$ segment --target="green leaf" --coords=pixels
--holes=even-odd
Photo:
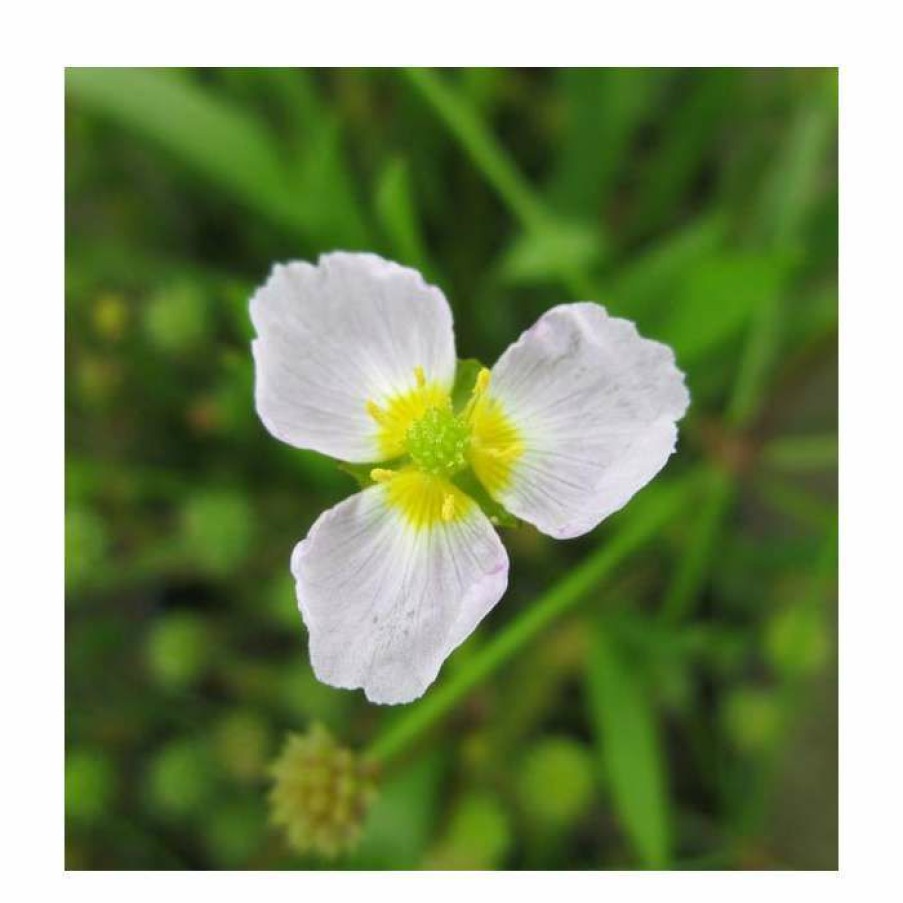
[[[838,108],[837,95],[837,70],[827,69],[813,73],[816,83],[804,102],[800,104],[777,146],[769,171],[764,176],[757,200],[757,208],[750,221],[753,234],[767,247],[783,247],[800,242],[807,220],[812,214],[816,200],[821,196],[822,181],[831,180],[836,184],[836,156]]]
[[[767,254],[745,253],[719,254],[699,263],[683,284],[675,287],[670,296],[669,312],[658,336],[673,345],[680,361],[685,365],[698,360],[711,350],[741,333],[755,311],[781,294],[796,263],[796,255],[782,252]]]
[[[335,118],[321,118],[312,126],[295,162],[288,158],[277,139],[261,121],[191,79],[186,73],[172,69],[71,68],[67,71],[66,88],[69,98],[106,116],[126,128],[156,143],[188,166],[248,204],[260,214],[302,236],[323,243],[354,247],[367,246],[367,231],[341,151],[339,128]]]
[[[426,68],[409,68],[401,71],[408,81],[441,119],[475,166],[525,228],[531,229],[542,226],[549,218],[541,200],[507,151],[497,140],[467,96],[454,85],[452,79]]]
[[[603,770],[608,782],[619,821],[635,848],[642,863],[649,868],[666,868],[669,862],[671,841],[664,761],[651,700],[632,665],[612,637],[600,626],[596,631],[589,659],[588,684],[591,721],[596,734]]]
[[[618,179],[622,178],[631,159],[630,149],[637,131],[646,119],[655,114],[657,100],[669,76],[664,70],[617,68],[604,69],[586,68],[560,69],[561,90],[565,101],[566,126],[560,144],[562,149],[550,191],[556,209],[569,214],[597,217],[609,200]]]
[[[643,175],[636,187],[636,195],[629,220],[633,231],[648,234],[658,227],[680,216],[684,207],[692,204],[698,177],[711,166],[719,145],[719,132],[735,113],[738,88],[744,74],[742,70],[728,68],[684,71],[678,78],[683,82],[672,103],[656,114],[656,126],[661,129],[661,134],[649,149],[649,157],[643,168]]]
[[[595,228],[579,223],[557,222],[519,235],[501,258],[500,273],[503,280],[511,284],[532,284],[558,279],[562,272],[587,272],[602,258],[604,247],[602,236]]]
[[[543,233],[557,229],[557,219],[519,169],[515,160],[499,142],[465,93],[455,86],[453,79],[422,68],[403,69],[404,76],[440,118],[474,165],[528,233]],[[593,298],[594,291],[591,283],[582,269],[570,265],[565,261],[558,267],[558,279],[574,296]]]
[[[107,68],[69,68],[66,77],[66,90],[69,97],[113,119],[122,125],[154,141],[195,169],[241,197],[259,211],[284,222],[293,220],[291,199],[285,194],[288,185],[286,172],[278,155],[274,139],[257,120],[193,83],[184,73],[171,69]]]
[[[299,172],[292,195],[294,199],[292,203],[298,226],[319,243],[350,249],[367,250],[369,243],[369,234],[355,191],[352,176],[344,161],[339,123],[334,117],[328,117],[316,123],[300,151]]]
[[[617,272],[609,282],[605,296],[613,313],[628,316],[645,324],[654,323],[673,300],[675,286],[684,283],[704,259],[711,259],[723,245],[726,235],[726,227],[722,219],[716,216],[705,216],[678,230],[673,231],[650,249]]]
[[[426,755],[395,772],[380,789],[379,796],[368,815],[360,845],[347,866],[354,868],[412,869],[419,865],[434,829],[438,796],[444,765],[444,752],[438,751]]]
[[[411,184],[410,171],[407,161],[400,157],[393,157],[387,163],[378,178],[375,190],[374,205],[376,215],[388,239],[393,256],[401,262],[424,271],[428,270],[426,253],[420,224],[417,217]]]

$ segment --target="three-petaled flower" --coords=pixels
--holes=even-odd
[[[316,266],[301,261],[277,266],[252,299],[257,410],[268,431],[284,442],[353,463],[373,464],[371,485],[321,515],[290,557],[300,611],[309,633],[311,662],[319,680],[340,688],[363,688],[371,702],[404,703],[419,697],[436,677],[445,658],[470,634],[506,591],[508,556],[488,516],[463,487],[471,472],[494,501],[555,539],[584,534],[621,507],[662,468],[676,445],[677,425],[690,399],[669,347],[640,337],[631,322],[611,317],[596,303],[563,304],[551,309],[505,351],[492,369],[480,369],[468,399],[456,408],[451,401],[457,362],[450,307],[440,290],[425,283],[419,273],[371,254],[337,252],[322,256]]]

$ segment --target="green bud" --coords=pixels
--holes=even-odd
[[[476,793],[464,797],[456,806],[444,836],[427,858],[427,868],[440,870],[455,869],[478,870],[501,868],[513,842],[510,817],[498,799],[490,794]]]
[[[526,814],[538,823],[557,828],[569,826],[577,822],[587,810],[592,802],[594,793],[594,763],[592,754],[585,746],[567,737],[551,737],[541,741],[527,753],[520,772],[518,782],[519,799]]]
[[[766,654],[776,671],[785,676],[792,677],[808,675],[818,672],[826,664],[830,654],[831,643],[824,615],[810,605],[794,604],[781,609],[772,616],[766,628],[765,643]]]
[[[238,800],[225,802],[212,810],[204,828],[204,842],[212,857],[221,868],[239,868],[253,867],[248,861],[260,847],[265,823],[265,812],[261,801]]]
[[[206,298],[198,288],[191,283],[185,282],[163,290],[148,301],[144,317],[144,328],[151,342],[164,352],[178,354],[189,350],[201,342],[208,332],[208,312]]]
[[[216,575],[226,575],[241,563],[249,552],[252,541],[253,514],[246,500],[241,494],[227,490],[207,490],[198,493],[188,501],[182,513],[182,532],[187,553],[204,569]]]
[[[121,382],[121,367],[116,361],[109,358],[84,353],[79,357],[75,373],[75,383],[81,398],[88,406],[102,406],[111,399]]]
[[[264,774],[270,744],[270,734],[266,724],[257,716],[250,712],[235,711],[226,716],[217,726],[214,731],[214,741],[217,754],[227,771],[236,778],[250,782]]]
[[[197,813],[204,809],[216,795],[216,781],[215,772],[208,749],[203,744],[192,738],[184,738],[172,742],[161,749],[151,761],[147,775],[147,786],[152,806],[166,814],[179,817]]]
[[[88,581],[95,573],[106,557],[109,547],[109,535],[104,521],[92,510],[81,507],[71,507],[66,510],[65,521],[65,574],[67,586],[76,587]]]
[[[67,754],[65,770],[65,808],[67,819],[86,824],[94,823],[103,817],[108,810],[115,792],[116,775],[112,761],[100,751],[85,749],[76,749]]]
[[[213,645],[208,626],[201,616],[187,612],[166,615],[158,619],[151,629],[147,642],[147,657],[149,669],[160,684],[172,688],[183,688],[197,681],[206,670],[210,662]]]
[[[723,712],[723,719],[726,732],[736,746],[744,752],[757,752],[772,747],[777,739],[781,728],[781,713],[778,701],[774,694],[766,689],[751,687],[744,687],[736,690],[727,698]]]
[[[92,312],[95,329],[104,338],[115,341],[121,338],[125,330],[128,320],[128,309],[122,297],[116,294],[103,294],[95,301]]]

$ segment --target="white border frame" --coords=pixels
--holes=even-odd
[[[160,1],[154,4],[81,3],[55,9],[8,10],[4,38],[3,108],[4,246],[7,338],[3,365],[4,617],[2,656],[4,705],[3,784],[7,899],[113,900],[126,893],[138,902],[176,891],[202,890],[224,900],[244,900],[251,894],[386,894],[419,902],[425,892],[439,901],[461,894],[543,896],[563,881],[570,893],[603,894],[619,901],[657,899],[677,891],[695,900],[797,899],[804,894],[826,899],[893,898],[899,875],[901,741],[897,715],[903,596],[899,577],[901,408],[900,350],[900,167],[903,156],[900,121],[899,23],[890,21],[890,4],[865,1],[852,5],[782,2],[607,5],[567,2],[538,6],[461,0],[450,8],[407,2],[325,5],[258,2],[235,15],[222,4]],[[841,429],[843,450],[841,489],[841,875],[812,873],[363,874],[359,873],[62,873],[63,659],[62,499],[63,495],[63,65],[176,65],[188,61],[193,65],[379,65],[416,63],[434,65],[841,65]]]

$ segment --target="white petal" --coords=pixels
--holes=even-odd
[[[387,704],[405,703],[418,698],[435,679],[445,658],[465,639],[502,596],[507,586],[508,557],[494,529],[476,504],[471,504],[463,517],[425,529],[412,528],[397,509],[388,505],[385,485],[371,486],[321,515],[306,538],[296,546],[291,559],[299,606],[309,632],[311,661],[318,679],[333,686],[350,689],[362,687],[370,701]]]
[[[252,344],[256,367],[255,399],[259,416],[272,435],[299,448],[311,449],[350,462],[378,461],[377,428],[366,409],[367,401],[380,402],[416,386],[415,368],[422,367],[427,379],[451,388],[456,362],[451,313],[442,291],[426,284],[420,274],[371,254],[338,252],[322,256],[316,266],[301,261],[275,266],[267,282],[254,295],[249,308],[258,337]]]
[[[505,352],[493,368],[489,394],[497,400],[521,436],[524,452],[513,464],[508,483],[494,494],[511,512],[554,538],[570,538],[589,531],[608,515],[618,510],[663,467],[676,444],[676,424],[689,405],[689,395],[669,347],[639,336],[632,322],[608,316],[604,308],[594,303],[577,303],[552,307]]]

